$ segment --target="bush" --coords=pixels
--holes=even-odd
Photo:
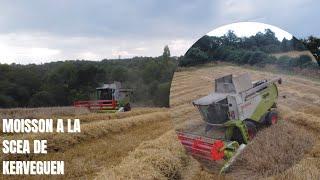
[[[275,63],[279,65],[280,67],[284,68],[288,68],[291,63],[290,61],[293,59],[288,56],[281,56],[278,60],[277,59]]]
[[[306,55],[302,55],[298,58],[297,62],[298,66],[302,67],[302,66],[311,62],[312,62],[312,60],[310,56]]]
[[[30,104],[31,107],[47,107],[52,106],[56,103],[55,102],[53,95],[46,91],[41,91],[37,93],[32,96],[29,104]]]
[[[230,51],[227,58],[227,61],[235,62],[236,63],[240,63],[241,60],[244,53],[243,51],[239,50],[233,50],[235,51]]]
[[[302,66],[302,68],[307,68],[313,70],[318,70],[319,68],[319,67],[318,63],[312,61],[310,62],[304,63]]]
[[[201,51],[199,48],[191,48],[186,54],[182,60],[179,63],[180,66],[189,66],[194,65],[201,64],[205,63],[209,61],[209,57],[206,52]]]
[[[257,52],[253,52],[253,53],[248,61],[248,62],[250,65],[254,65],[260,63],[260,64],[264,64],[266,59],[268,59],[268,55],[265,53],[261,51],[255,51]]]
[[[251,51],[247,51],[247,52],[243,54],[239,62],[239,64],[247,64],[253,53]]]
[[[154,104],[158,106],[165,107],[169,107],[169,97],[168,95],[170,91],[170,84],[172,83],[168,82],[167,83],[163,83],[159,84],[158,85],[156,92],[154,96],[155,96],[155,97],[154,101],[155,100]]]
[[[17,106],[17,104],[14,100],[14,99],[8,96],[4,95],[1,95],[0,93],[0,108],[6,108],[14,106]]]

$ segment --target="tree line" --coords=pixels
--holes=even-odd
[[[309,68],[311,69],[318,68],[317,64],[313,62],[310,56],[306,55],[302,55],[296,58],[285,56],[278,59],[271,54],[276,53],[280,53],[292,51],[304,51],[313,48],[314,50],[313,54],[319,54],[319,45],[320,43],[311,37],[303,40],[299,40],[294,37],[289,40],[285,38],[280,42],[271,29],[267,29],[263,32],[259,32],[252,36],[248,37],[238,37],[233,31],[229,31],[224,35],[220,37],[206,35],[199,39],[187,52],[179,63],[180,66],[191,66],[206,63],[212,61],[226,61],[241,64],[246,64],[262,66],[269,64],[277,64],[287,68],[296,67]],[[320,66],[320,62],[318,58],[318,62]]]
[[[100,86],[104,83],[112,83],[115,81],[120,81],[124,87],[133,89],[132,103],[145,106],[169,106],[169,95],[171,80],[178,61],[174,58],[170,57],[170,50],[166,46],[163,55],[158,57],[136,57],[127,59],[115,60],[110,60],[106,59],[101,61],[64,61],[47,63],[39,65],[32,64],[26,65],[10,64],[12,65],[0,64],[0,108],[26,107],[70,106],[77,100],[84,100],[95,99],[95,88]]]

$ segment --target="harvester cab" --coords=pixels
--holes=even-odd
[[[199,129],[195,130],[196,133],[193,133],[192,129],[187,131],[178,131],[178,135],[179,139],[184,146],[194,157],[214,161],[224,160],[224,165],[220,172],[225,172],[236,157],[244,148],[249,141],[253,139],[259,129],[277,123],[278,117],[276,109],[276,104],[278,96],[277,82],[281,85],[281,78],[277,78],[270,80],[261,80],[252,82],[250,75],[246,73],[236,77],[229,75],[219,78],[215,80],[215,91],[206,96],[192,102],[194,106],[198,108],[204,122],[203,132],[199,135]]]
[[[124,88],[121,87],[121,83],[116,81],[114,83],[108,84],[104,84],[100,87],[96,88],[96,94],[97,100],[83,101],[76,101],[73,106],[80,107],[87,107],[91,110],[101,110],[109,112],[122,111],[129,111],[131,110],[130,101],[133,91],[132,89]]]

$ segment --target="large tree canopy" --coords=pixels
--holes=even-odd
[[[278,40],[274,32],[267,28],[264,32],[259,32],[252,36],[248,37],[238,37],[233,31],[229,31],[224,35],[219,37],[206,35],[199,39],[187,52],[179,63],[180,66],[189,66],[206,63],[212,61],[224,61],[233,62],[239,64],[246,64],[262,66],[266,64],[278,64],[287,68],[294,67],[309,68],[314,69],[316,65],[312,60],[310,56],[290,57],[280,58],[285,61],[279,60],[271,54],[278,53],[282,53],[292,51],[303,51],[309,49],[316,55],[319,54],[319,39],[310,36],[307,40],[301,41],[294,37],[289,40],[284,38],[282,41]]]
[[[105,83],[111,83],[114,81],[120,81],[126,87],[133,88],[134,92],[132,102],[141,105],[168,106],[170,85],[171,80],[176,64],[176,60],[170,57],[169,49],[165,48],[166,57],[161,56],[156,58],[148,57],[135,57],[131,59],[115,60],[103,60],[98,62],[86,61],[77,61],[55,62],[39,65],[18,65],[14,64],[8,65],[4,64],[0,64],[0,108],[16,107],[63,106],[72,105],[73,101],[78,100],[86,100],[95,98],[95,88]]]

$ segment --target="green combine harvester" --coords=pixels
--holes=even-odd
[[[123,88],[121,87],[121,83],[116,81],[114,83],[108,84],[104,84],[100,87],[96,88],[96,94],[97,100],[77,101],[74,102],[74,106],[77,107],[85,107],[93,111],[102,112],[115,112],[119,111],[123,112],[132,110],[131,109],[130,100],[133,93],[133,89]]]
[[[278,123],[278,114],[276,110],[276,104],[278,96],[278,91],[276,83],[281,84],[281,78],[277,78],[270,80],[261,80],[252,82],[249,74],[246,73],[236,77],[229,75],[219,78],[215,80],[215,91],[204,97],[193,101],[193,105],[199,109],[202,118],[205,122],[203,126],[196,126],[187,130],[177,131],[179,140],[183,144],[187,151],[193,155],[197,159],[205,160],[211,162],[222,162],[223,166],[220,171],[220,173],[226,172],[235,159],[242,151],[246,146],[254,137],[259,129]]]

